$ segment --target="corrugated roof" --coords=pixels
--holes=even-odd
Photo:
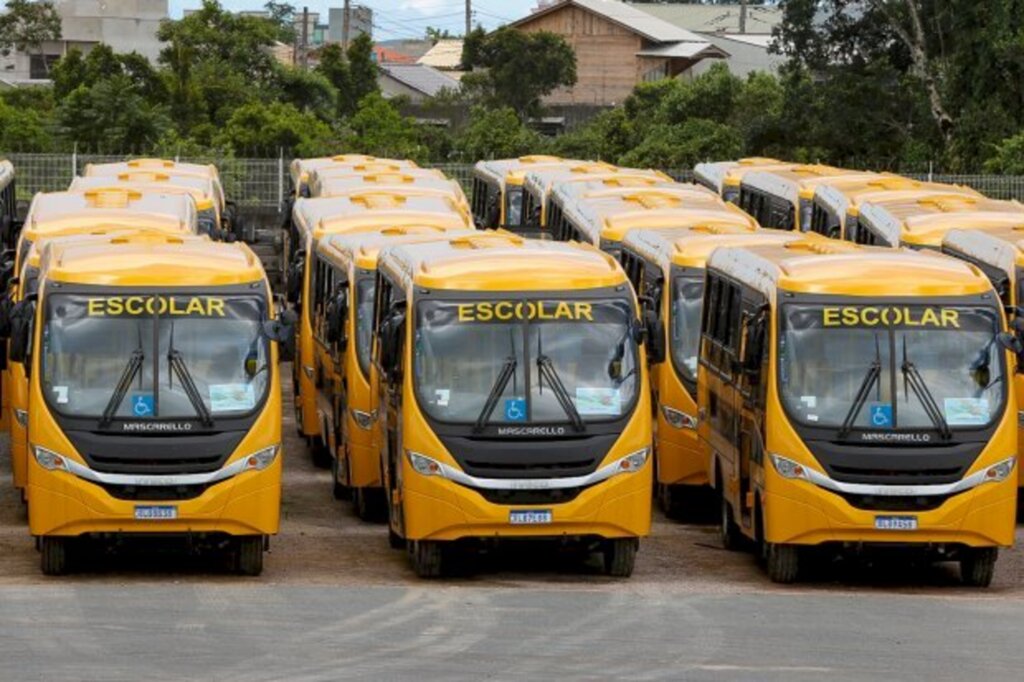
[[[390,77],[408,87],[423,93],[431,97],[438,95],[443,89],[456,90],[460,89],[460,83],[457,79],[453,78],[438,70],[422,64],[381,64],[380,68]]]
[[[533,21],[537,18],[572,5],[585,9],[638,34],[653,42],[663,43],[692,42],[706,43],[706,39],[689,30],[668,22],[638,8],[617,0],[565,0],[556,4],[551,5],[510,24],[514,27]]]
[[[731,55],[723,49],[707,42],[696,43],[692,42],[680,42],[678,43],[665,44],[642,50],[636,53],[639,56],[652,57],[693,59],[697,57],[702,58],[727,58]]]
[[[679,4],[629,4],[635,10],[644,12],[682,29],[695,32],[714,32],[739,33],[740,4],[727,5]],[[782,21],[783,8],[775,6],[770,7],[747,5],[746,32],[756,34],[770,34],[773,28]]]
[[[445,39],[439,41],[424,55],[418,59],[416,63],[443,70],[457,70],[461,63],[463,44],[462,39]]]

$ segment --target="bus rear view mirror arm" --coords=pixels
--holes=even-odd
[[[1001,347],[1018,355],[1024,353],[1024,343],[1017,334],[1006,332],[1002,332],[996,337]]]
[[[281,343],[285,343],[291,340],[298,317],[294,311],[287,310],[280,313],[277,318],[264,321],[262,328],[262,332],[267,339]]]

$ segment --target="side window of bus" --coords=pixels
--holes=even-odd
[[[792,231],[795,226],[795,207],[784,200],[776,199],[770,199],[770,216],[768,224],[778,229]]]
[[[705,301],[703,330],[705,360],[723,378],[733,379],[736,371],[736,362],[740,330],[741,308],[741,294],[739,286],[717,275],[711,275],[708,281],[708,289]]]

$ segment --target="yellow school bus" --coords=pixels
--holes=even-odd
[[[324,377],[318,392],[318,408],[324,425],[322,438],[332,456],[333,495],[337,499],[351,498],[356,516],[368,521],[387,517],[381,478],[379,444],[376,440],[377,395],[371,358],[373,311],[375,296],[377,259],[382,248],[395,244],[412,245],[448,238],[475,234],[470,230],[455,231],[421,225],[385,228],[378,232],[330,235],[319,241],[312,266],[312,299],[310,308],[320,312],[312,324],[314,341],[321,356]]]
[[[143,171],[137,171],[114,176],[105,176],[75,177],[69,187],[69,191],[81,192],[112,187],[127,187],[144,193],[149,192],[172,194],[189,194],[195,202],[197,211],[198,232],[219,240],[225,239],[227,235],[223,228],[222,215],[223,208],[220,203],[220,195],[213,179],[189,175],[173,175],[166,173]]]
[[[916,249],[940,249],[944,235],[952,229],[978,229],[985,230],[1024,225],[1024,205],[1016,201],[1005,201],[961,194],[930,194],[903,199],[881,196],[861,204],[858,218],[857,237],[858,243],[890,247],[904,246]]]
[[[726,246],[750,246],[764,244],[780,244],[805,238],[801,235],[770,230],[756,230],[742,223],[703,223],[700,219],[688,220],[683,215],[674,227],[659,229],[635,229],[624,237],[621,262],[645,309],[656,315],[664,332],[665,361],[651,365],[651,384],[656,418],[655,435],[656,493],[663,512],[675,518],[685,511],[697,511],[706,500],[708,478],[705,452],[698,438],[697,367],[706,261],[714,249]]]
[[[943,238],[942,252],[967,262],[981,270],[988,277],[1006,310],[1012,319],[1014,328],[1019,331],[1024,327],[1022,308],[1024,304],[1024,221],[1018,226],[983,230],[959,229],[949,231]],[[1018,356],[1017,371],[1014,376],[1014,388],[1019,410],[1024,403],[1024,369],[1021,365],[1022,356]],[[1018,419],[1018,458],[1024,455],[1024,419]],[[1018,468],[1018,482],[1020,487],[1024,487],[1024,476]]]
[[[448,178],[438,171],[427,173],[423,171],[396,171],[391,172],[344,175],[332,175],[317,178],[315,185],[311,182],[312,198],[333,198],[373,190],[406,192],[411,195],[434,196],[450,196],[462,205],[468,213],[469,203],[460,184],[456,181]]]
[[[533,170],[553,168],[564,168],[585,163],[584,161],[544,155],[532,155],[511,159],[480,161],[473,167],[471,199],[472,213],[476,226],[481,229],[495,229],[502,228],[512,231],[524,229],[525,225],[523,184],[527,173]]]
[[[267,539],[278,531],[281,482],[281,398],[276,343],[292,333],[283,320],[275,320],[270,288],[256,254],[243,245],[214,243],[203,237],[139,234],[113,237],[101,244],[94,241],[47,246],[43,253],[38,294],[26,298],[15,311],[10,354],[29,367],[29,531],[39,542],[42,572],[53,575],[73,569],[85,541],[127,536],[179,537],[190,545],[229,549],[237,572],[255,575],[261,571]]]
[[[717,194],[701,185],[682,183],[655,177],[624,176],[620,174],[607,176],[599,179],[589,178],[576,182],[561,182],[553,187],[549,201],[546,229],[557,239],[565,239],[554,235],[566,235],[568,229],[565,216],[566,209],[583,200],[610,198],[644,193],[649,190],[656,190],[659,194],[684,198],[693,196],[718,198]]]
[[[310,171],[308,183],[310,197],[314,198],[331,196],[331,190],[344,189],[348,186],[361,180],[368,186],[394,184],[411,184],[426,181],[451,182],[443,172],[437,169],[405,168],[391,164],[372,163],[353,166],[331,166]]]
[[[838,238],[860,243],[857,237],[857,222],[861,204],[879,199],[898,200],[935,195],[961,194],[978,197],[983,195],[968,187],[957,185],[919,181],[892,174],[881,174],[875,177],[842,180],[838,179],[825,181],[815,188],[812,201],[811,220],[808,230],[830,238]]]
[[[652,356],[662,352],[659,335],[645,329],[629,282],[614,259],[587,246],[523,239],[515,235],[490,233],[406,247],[398,244],[382,251],[378,263],[374,358],[380,378],[379,420],[392,545],[407,545],[416,574],[427,578],[451,570],[452,550],[482,542],[522,538],[576,540],[602,552],[607,573],[623,577],[631,574],[640,538],[648,534],[651,516],[651,410],[643,339],[650,335]]]
[[[5,295],[11,303],[3,307],[8,310],[26,295],[34,294],[38,285],[40,255],[43,246],[52,240],[125,231],[152,232],[179,236],[194,235],[196,226],[187,219],[189,197],[180,195],[156,195],[172,197],[171,201],[152,201],[140,210],[138,202],[110,213],[82,209],[75,218],[74,209],[83,206],[79,201],[66,201],[65,193],[37,194],[23,232],[17,267],[18,277]],[[13,483],[26,500],[27,464],[28,389],[25,367],[19,362],[10,359],[3,372],[4,406],[9,416],[11,464]]]
[[[324,467],[331,465],[330,453],[323,439],[325,427],[317,407],[317,388],[324,380],[324,362],[328,361],[326,354],[313,341],[313,321],[323,312],[312,301],[317,300],[311,288],[314,281],[310,262],[320,239],[329,234],[375,232],[387,228],[416,226],[446,230],[463,230],[472,228],[470,216],[450,197],[408,195],[400,192],[369,191],[331,199],[297,199],[293,211],[293,223],[300,248],[296,250],[289,273],[287,297],[300,317],[296,329],[296,358],[293,364],[293,390],[295,397],[296,424],[298,432],[308,442],[315,462]]]
[[[746,539],[755,542],[772,581],[795,581],[813,552],[909,547],[936,561],[958,561],[965,584],[989,585],[999,549],[1013,544],[1017,480],[1017,404],[1007,386],[1019,340],[1006,332],[1002,307],[990,283],[977,268],[939,254],[876,248],[817,238],[780,245],[716,249],[708,260],[698,370],[699,435],[708,453],[708,471],[721,499],[721,537],[728,549]]]
[[[418,168],[417,164],[410,160],[387,159],[361,154],[344,154],[328,157],[294,159],[290,165],[290,174],[295,197],[310,197],[308,183],[311,173],[328,167],[351,168],[375,168],[374,172],[381,170],[397,170]]]
[[[815,189],[820,183],[865,180],[879,177],[877,173],[854,171],[824,165],[801,165],[782,169],[752,171],[745,174],[742,179],[738,205],[757,219],[763,227],[800,232],[807,232],[811,224],[812,206]]]
[[[643,228],[665,228],[698,222],[705,225],[738,225],[752,230],[758,226],[753,218],[735,206],[717,197],[700,194],[677,195],[663,192],[657,188],[626,195],[580,200],[563,212],[562,230],[555,239],[577,241],[590,244],[616,256],[620,253],[622,240],[630,230]]]
[[[737,204],[740,194],[740,184],[745,173],[755,170],[768,170],[781,169],[795,165],[791,163],[767,157],[748,157],[733,161],[697,163],[694,168],[694,183],[707,188],[728,202]]]

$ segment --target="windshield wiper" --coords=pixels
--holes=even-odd
[[[537,364],[540,381],[538,387],[542,389],[545,378],[554,392],[556,399],[566,414],[570,419],[576,431],[581,432],[585,430],[585,424],[555,368],[550,358],[542,352],[542,334],[538,327],[538,351]]]
[[[141,371],[144,360],[144,354],[142,348],[137,348],[132,354],[124,369],[117,385],[103,412],[100,424],[104,426],[109,425],[124,399],[136,375]]]
[[[906,339],[904,336],[902,343],[903,361],[901,367],[904,377],[906,391],[908,386],[914,393],[922,405],[926,414],[940,432],[943,439],[947,440],[953,437],[948,423],[943,415],[927,385],[916,366],[908,359]]]
[[[174,348],[173,340],[174,334],[174,324],[172,320],[167,360],[170,370],[177,376],[188,398],[204,426],[212,426],[214,422],[211,412],[204,402],[195,384],[191,374],[180,352]]]
[[[869,396],[871,390],[879,379],[881,372],[881,364],[879,344],[877,334],[875,337],[876,357],[864,377],[856,395],[854,401],[845,417],[838,434],[840,438],[845,438],[853,428],[854,424]]]
[[[498,376],[473,427],[473,432],[478,433],[485,428],[499,400],[510,380],[514,378],[518,362],[516,357],[514,340],[510,328],[510,353],[505,360]]]

